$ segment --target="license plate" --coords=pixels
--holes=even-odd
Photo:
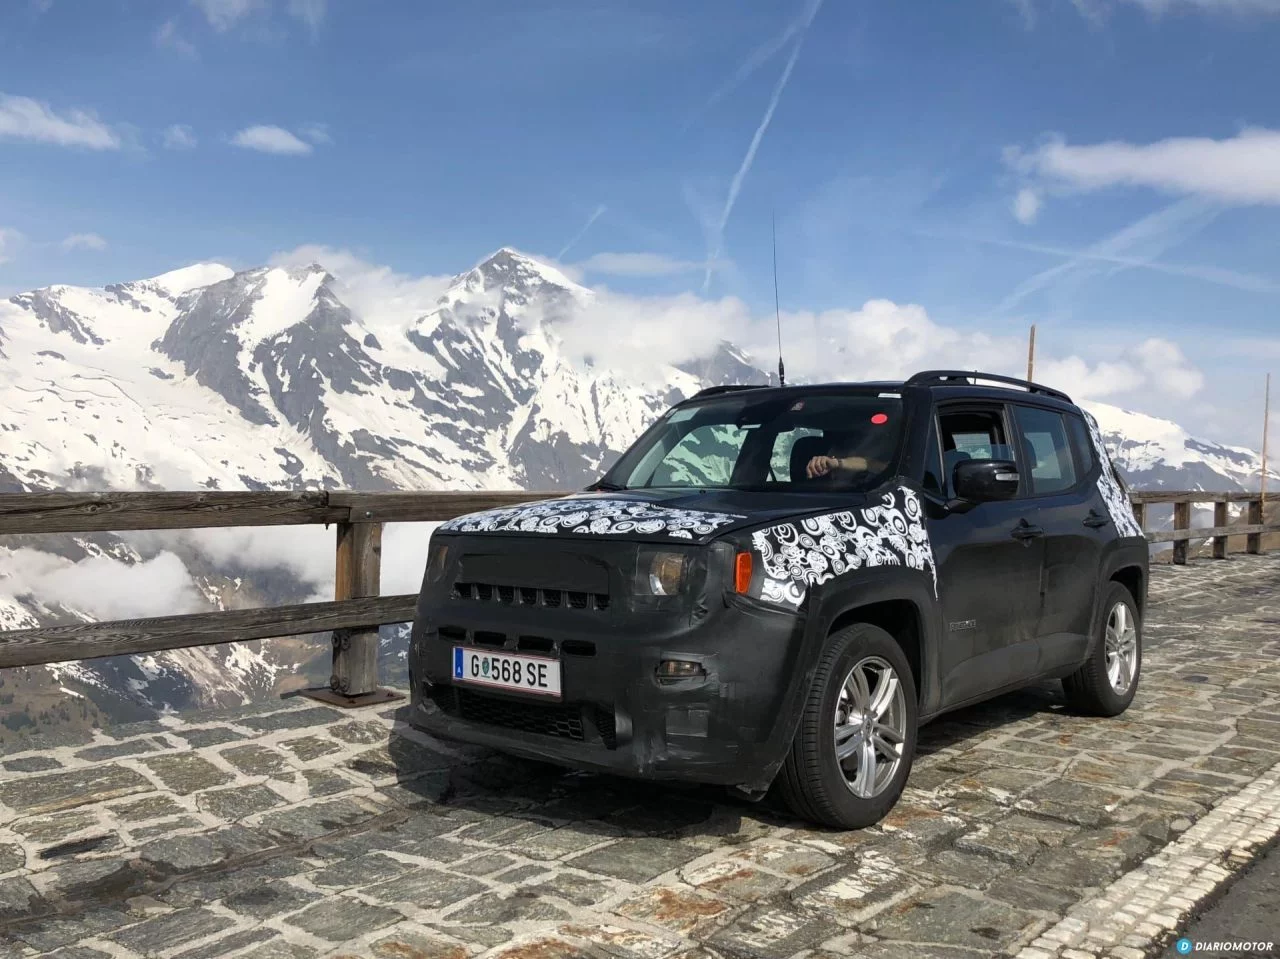
[[[524,655],[483,651],[465,647],[454,647],[453,679],[459,682],[537,694],[557,698],[561,697],[561,665],[557,660]]]

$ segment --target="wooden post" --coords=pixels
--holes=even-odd
[[[1135,519],[1140,529],[1145,533],[1147,528],[1147,505],[1145,501],[1131,503]]]
[[[1263,500],[1259,498],[1248,502],[1248,525],[1260,525],[1263,521]],[[1251,533],[1247,535],[1246,548],[1246,553],[1257,555],[1262,553],[1261,539],[1262,533]]]
[[[1269,428],[1269,392],[1270,374],[1266,373],[1264,392],[1264,418],[1261,457],[1260,486],[1260,511],[1265,511],[1267,468],[1268,438]]]
[[[1190,529],[1190,521],[1191,503],[1189,499],[1174,502],[1174,531],[1186,530]],[[1174,541],[1172,563],[1182,566],[1186,563],[1188,540],[1182,539]]]
[[[1033,381],[1036,325],[1032,324],[1030,328],[1029,344],[1028,348],[1027,381]]]
[[[1214,503],[1214,527],[1224,527],[1228,525],[1228,503],[1224,500]],[[1228,539],[1226,535],[1213,537],[1212,556],[1216,559],[1227,559]]]
[[[335,630],[332,635],[332,671],[328,690],[309,690],[307,695],[331,704],[352,707],[386,702],[401,698],[400,694],[378,687],[377,660],[379,633],[375,627],[355,630]],[[335,601],[375,596],[379,595],[382,524],[339,522],[336,527]]]

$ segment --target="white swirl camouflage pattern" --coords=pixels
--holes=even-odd
[[[1120,535],[1130,537],[1144,537],[1143,532],[1134,515],[1131,503],[1121,487],[1106,449],[1098,423],[1090,413],[1082,410],[1100,466],[1100,473],[1097,485],[1106,505],[1108,512]]]
[[[604,499],[565,499],[497,509],[466,515],[442,524],[441,529],[456,532],[511,532],[541,534],[572,533],[594,535],[614,535],[632,533],[648,535],[664,534],[673,539],[688,539],[709,534],[721,527],[746,518],[738,514],[670,508],[642,502]]]
[[[826,514],[768,527],[753,534],[752,542],[765,574],[761,592],[762,599],[798,608],[810,587],[822,583],[853,569],[890,565],[899,565],[929,573],[937,597],[937,570],[918,494],[904,486],[883,494],[879,504],[860,509]]]

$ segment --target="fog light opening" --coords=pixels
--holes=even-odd
[[[674,660],[662,660],[658,666],[656,672],[658,680],[663,683],[694,679],[701,679],[706,677],[706,672],[702,664],[694,661]]]

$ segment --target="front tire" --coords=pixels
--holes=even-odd
[[[847,829],[861,828],[875,824],[895,806],[908,778],[915,750],[918,707],[913,675],[905,653],[891,634],[870,624],[854,624],[831,635],[817,667],[793,744],[778,777],[780,795],[795,814],[818,824]]]
[[[1079,670],[1062,681],[1069,705],[1077,711],[1090,715],[1110,717],[1123,713],[1134,699],[1139,682],[1142,660],[1142,624],[1136,601],[1127,588],[1120,583],[1112,582],[1104,593],[1101,620],[1089,658]]]

